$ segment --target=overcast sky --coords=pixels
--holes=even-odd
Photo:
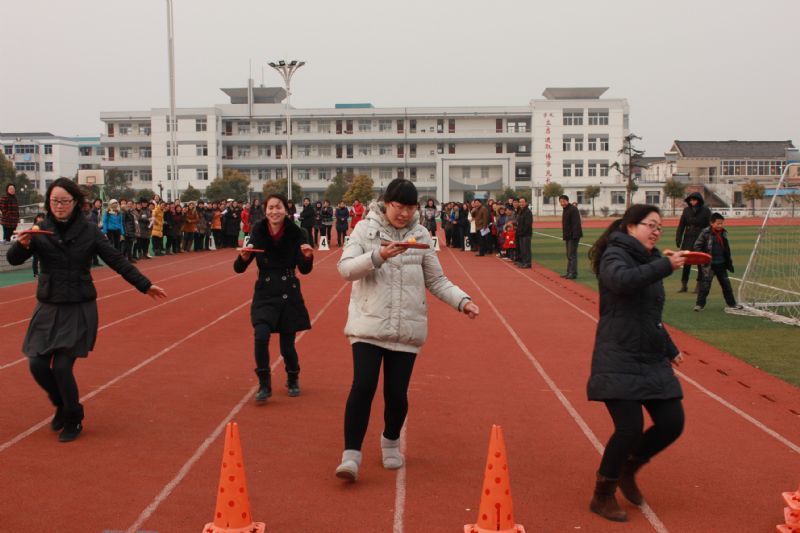
[[[650,156],[662,155],[674,140],[792,140],[798,145],[800,116],[799,0],[658,0],[516,0],[371,0],[300,0],[277,2],[262,0],[174,0],[177,106],[210,106],[227,101],[218,88],[246,86],[251,60],[253,77],[259,85],[266,62],[286,57],[308,62],[293,78],[293,107],[329,107],[342,102],[372,102],[376,107],[526,105],[547,87],[608,86],[606,97],[629,99],[632,131],[643,137],[642,145]],[[100,111],[145,110],[169,105],[166,41],[166,0],[28,0],[2,3],[2,79],[0,83],[0,131],[48,131],[58,135],[100,135]],[[279,75],[266,66],[265,85],[281,86]]]

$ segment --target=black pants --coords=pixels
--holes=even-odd
[[[313,247],[317,247],[319,243],[319,239],[321,231],[321,230],[320,226],[315,226],[312,228],[313,236]]]
[[[139,249],[141,257],[146,257],[149,255],[150,241],[150,237],[138,237],[137,242]]]
[[[686,285],[689,279],[692,267],[691,265],[684,265],[681,277],[681,281],[682,285]],[[698,267],[697,272],[697,282],[700,283],[702,282],[702,272]]]
[[[268,324],[257,324],[254,329],[254,351],[256,363],[258,369],[270,369],[269,356],[269,342],[271,330]],[[295,342],[296,332],[286,333],[281,332],[279,335],[280,352],[284,360],[284,365],[287,372],[300,372],[298,356],[295,347]]]
[[[188,252],[192,250],[192,247],[195,241],[195,237],[196,233],[194,232],[184,232],[182,239],[182,247],[183,251]]]
[[[701,279],[696,304],[702,307],[706,305],[707,299],[714,277],[716,277],[722,289],[724,298],[728,306],[736,306],[736,301],[728,275],[727,269],[724,264],[710,264],[711,273],[707,276],[705,276]]]
[[[124,241],[122,241],[122,251],[126,258],[126,259],[131,260],[133,257],[135,238],[133,237],[126,237]]]
[[[224,248],[223,235],[221,230],[219,229],[213,229],[212,231],[213,239],[214,237],[215,248],[220,249],[220,248]]]
[[[567,262],[566,276],[577,277],[578,272],[577,269],[578,264],[577,259],[577,252],[579,244],[579,239],[565,239]]]
[[[121,250],[120,245],[121,234],[120,230],[107,230],[107,237],[109,241],[116,250]]]
[[[394,441],[399,438],[408,410],[407,394],[416,354],[412,353],[390,351],[368,343],[359,343],[352,344],[354,371],[354,377],[346,405],[344,429],[345,435],[345,449],[360,450],[368,426],[372,400],[377,388],[382,361],[384,370],[384,427],[383,436]]]
[[[669,400],[649,400],[645,401],[625,400],[611,400],[604,402],[614,422],[615,430],[608,442],[598,471],[603,477],[618,478],[627,459],[632,456],[645,462],[663,450],[679,437],[684,427],[684,414],[680,398]],[[654,424],[643,433],[644,420],[642,406],[646,409]]]
[[[526,266],[531,265],[532,260],[531,255],[531,236],[517,236],[518,248],[519,248],[518,261],[521,264]]]
[[[8,226],[4,225],[2,226],[3,230],[3,240],[6,241],[10,241],[14,231],[16,229],[16,225],[12,226]]]
[[[337,245],[340,247],[344,245],[344,239],[347,233],[347,228],[346,226],[343,230],[339,227],[337,227]]]
[[[163,237],[152,236],[151,238],[152,242],[152,246],[155,254],[158,255],[163,255]]]
[[[81,406],[79,402],[79,394],[77,384],[73,372],[75,358],[62,352],[57,352],[50,355],[33,357],[29,358],[29,367],[32,375],[39,386],[46,391],[51,402],[55,407],[63,406],[65,413],[72,413],[81,412]]]
[[[195,233],[194,234],[194,250],[195,252],[204,250],[204,245],[203,243],[205,235],[204,233],[197,232]]]
[[[323,225],[322,228],[322,234],[326,237],[329,248],[332,244],[331,240],[332,230],[332,225]]]

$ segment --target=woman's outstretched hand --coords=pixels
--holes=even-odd
[[[307,244],[301,244],[300,249],[301,252],[303,256],[307,259],[309,259],[313,258],[313,251],[314,251],[313,247]]]
[[[462,311],[471,319],[475,318],[480,314],[479,308],[474,302],[470,301],[465,304]]]
[[[163,298],[167,298],[167,294],[164,289],[156,285],[151,285],[147,292],[148,295],[155,299]]]

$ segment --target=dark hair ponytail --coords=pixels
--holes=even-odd
[[[660,215],[661,213],[657,206],[646,204],[633,204],[625,212],[622,218],[612,221],[608,227],[592,246],[588,254],[592,267],[592,271],[597,275],[599,274],[600,262],[603,255],[608,245],[609,239],[612,233],[616,231],[626,233],[628,225],[634,225],[639,223],[651,213],[655,212]]]

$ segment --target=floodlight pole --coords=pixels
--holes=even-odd
[[[292,201],[292,160],[291,137],[290,101],[291,91],[290,86],[292,77],[297,70],[305,64],[305,61],[290,60],[292,61],[279,60],[281,61],[268,63],[270,67],[280,73],[285,83],[286,93],[286,102],[285,106],[286,118],[287,152],[287,198]]]
[[[168,50],[169,73],[170,95],[170,110],[168,120],[168,127],[170,134],[169,146],[170,150],[170,155],[168,171],[168,178],[171,173],[171,179],[172,201],[178,201],[177,194],[177,184],[178,174],[176,156],[177,156],[176,131],[177,127],[176,116],[175,89],[174,41],[173,6],[172,0],[167,0]]]

